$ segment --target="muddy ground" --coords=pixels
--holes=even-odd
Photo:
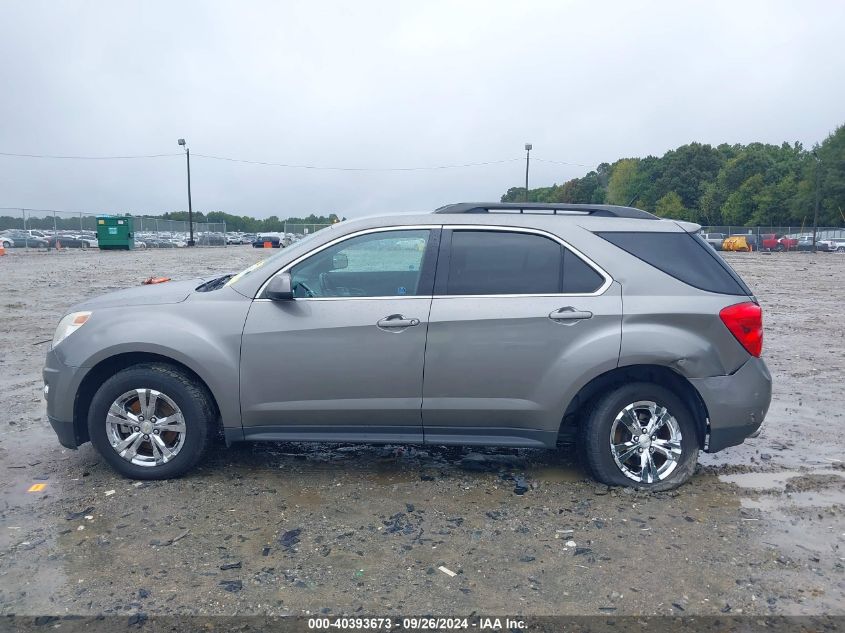
[[[76,452],[59,447],[45,417],[40,370],[46,347],[62,311],[78,300],[139,282],[150,275],[186,276],[239,269],[265,254],[248,247],[120,252],[11,253],[0,261],[0,615],[118,615],[137,619],[137,614],[471,614],[845,614],[845,318],[845,256],[834,254],[729,254],[729,259],[761,299],[766,321],[765,356],[774,377],[774,400],[761,436],[716,455],[703,456],[694,480],[673,493],[649,494],[594,485],[564,452],[270,444],[217,448],[197,472],[178,481],[139,483],[117,477],[87,444]],[[34,484],[45,484],[42,492],[26,492]]]

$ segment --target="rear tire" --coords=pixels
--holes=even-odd
[[[183,475],[200,461],[215,437],[217,427],[215,411],[211,398],[204,386],[182,370],[166,364],[151,363],[135,365],[119,372],[104,382],[93,397],[89,410],[88,427],[91,442],[106,461],[123,476],[134,479],[149,480],[174,478]]]
[[[640,382],[620,386],[593,402],[579,433],[579,452],[588,471],[596,480],[607,485],[636,487],[656,491],[670,490],[688,481],[694,472],[699,450],[698,438],[695,420],[684,402],[667,388],[652,383]]]

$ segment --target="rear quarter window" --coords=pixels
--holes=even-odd
[[[677,233],[645,232],[597,232],[599,236],[654,267],[692,287],[715,293],[734,295],[752,295],[751,291],[733,270],[700,236],[682,232]]]

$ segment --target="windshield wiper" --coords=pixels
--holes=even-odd
[[[201,285],[197,288],[197,291],[204,292],[216,290],[224,286],[228,280],[234,276],[234,273],[231,273],[211,280]]]

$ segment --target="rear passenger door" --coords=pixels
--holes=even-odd
[[[616,367],[621,336],[621,289],[606,273],[555,236],[533,229],[459,226],[443,229],[429,322],[423,389],[423,425],[427,443],[504,444],[527,446],[554,445],[564,409],[566,384],[582,375],[586,366],[606,365],[607,370]]]

